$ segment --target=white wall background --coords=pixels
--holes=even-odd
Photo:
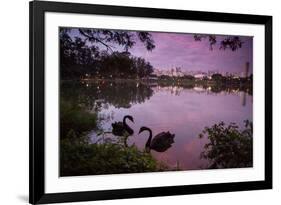
[[[0,21],[1,25],[0,30],[0,133],[1,140],[0,145],[0,204],[27,204],[28,200],[28,110],[29,103],[28,98],[29,94],[28,89],[28,60],[29,52],[28,47],[29,43],[28,28],[28,0],[19,0],[9,1],[1,1]],[[281,93],[278,89],[281,85],[281,63],[280,59],[281,51],[281,44],[280,40],[281,32],[281,15],[279,2],[276,0],[257,0],[253,1],[247,0],[234,0],[230,1],[220,0],[198,0],[194,1],[178,0],[155,0],[153,1],[143,0],[72,0],[72,2],[81,2],[101,4],[134,6],[192,10],[243,13],[273,15],[273,70],[274,74],[273,78],[274,94],[274,146],[274,190],[210,194],[151,198],[118,200],[80,203],[78,204],[97,204],[118,205],[141,204],[199,204],[218,205],[222,204],[235,205],[244,203],[253,204],[277,204],[281,199],[280,190],[281,186],[280,175],[280,159],[281,153],[279,147],[280,143],[281,125]]]

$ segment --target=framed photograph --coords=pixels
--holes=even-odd
[[[36,204],[129,198],[266,189],[272,188],[272,16],[145,8],[34,1],[30,3],[30,203]]]

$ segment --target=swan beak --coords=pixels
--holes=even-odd
[[[139,134],[144,130],[142,130],[140,129],[138,133]]]

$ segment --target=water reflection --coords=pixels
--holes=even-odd
[[[134,133],[128,139],[128,146],[135,144],[138,148],[143,150],[148,138],[136,134],[142,126],[148,127],[152,129],[154,133],[160,133],[164,131],[169,131],[177,136],[175,142],[170,141],[170,146],[166,146],[164,152],[159,152],[151,149],[151,153],[156,159],[165,163],[173,167],[179,167],[183,169],[200,169],[208,166],[208,161],[200,158],[200,154],[208,140],[205,139],[201,140],[196,136],[207,126],[211,126],[221,121],[227,123],[234,122],[241,127],[245,119],[252,120],[252,93],[251,89],[241,87],[221,87],[209,85],[192,84],[186,85],[169,84],[167,83],[152,84],[140,82],[133,82],[100,81],[98,82],[86,82],[68,83],[66,82],[61,84],[61,97],[66,101],[72,102],[84,107],[90,112],[94,112],[98,114],[99,124],[103,131],[112,131],[112,123],[119,121],[123,121],[123,117],[130,114],[134,119],[134,123],[129,124]],[[97,134],[94,130],[90,135],[94,143],[98,140]],[[110,139],[112,134],[105,135]]]
[[[111,82],[102,81],[100,82],[94,82],[88,83],[82,82],[72,83],[74,82],[66,83],[62,83],[61,90],[63,91],[62,96],[64,99],[86,106],[90,110],[99,111],[106,108],[111,105],[117,108],[130,108],[133,104],[137,104],[142,103],[149,99],[153,95],[153,91],[150,86],[142,84],[133,83]]]

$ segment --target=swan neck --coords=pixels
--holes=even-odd
[[[146,143],[146,147],[149,147],[150,148],[152,137],[152,131],[149,129],[146,130],[149,132],[149,137]]]
[[[123,125],[128,126],[126,122],[127,117],[126,115],[123,119]]]

